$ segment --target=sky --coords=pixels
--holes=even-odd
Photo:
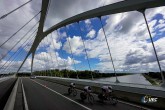
[[[134,73],[139,73],[153,71],[159,71],[158,66],[153,48],[147,29],[144,19],[141,13],[136,11],[130,11],[132,12],[119,13],[111,15],[102,16],[101,21],[97,18],[93,18],[82,21],[78,24],[76,23],[70,24],[65,27],[61,27],[60,29],[56,30],[43,39],[36,51],[34,62],[34,71],[49,69],[61,69],[84,70],[90,70],[89,65],[90,64],[92,70],[98,70],[102,72],[114,72],[110,56],[106,42],[105,36],[106,35],[110,49],[111,54],[115,68],[117,72]],[[16,71],[25,57],[31,46],[35,37],[36,30],[39,24],[35,25],[39,20],[40,14],[34,19],[11,39],[4,45],[0,49],[0,58],[3,58],[0,63],[1,68],[6,62],[5,68],[8,63],[11,66],[5,71],[7,72]],[[109,4],[122,1],[123,0],[95,0],[95,2],[92,0],[84,1],[86,0],[71,0],[67,1],[61,0],[51,0],[51,1],[44,27],[44,31],[56,24],[64,20],[77,14]],[[8,16],[4,19],[0,20],[0,45],[4,42],[21,27],[27,22],[41,10],[41,0],[31,2],[17,11]],[[158,8],[148,9],[145,12],[154,43],[162,69],[165,71],[165,12],[164,14],[165,7],[156,7]],[[0,16],[1,16],[28,1],[26,0],[2,0],[0,4]],[[29,72],[31,63],[31,55],[27,60],[23,66],[20,71]],[[34,27],[15,47],[12,51],[8,51],[33,27]],[[8,62],[8,59],[16,52],[14,60],[14,55]],[[102,32],[104,27],[105,34]],[[4,69],[1,69],[1,72],[4,72]],[[102,28],[101,22],[104,26]],[[88,53],[86,55],[85,49]],[[87,63],[89,58],[89,64]],[[85,48],[83,42],[84,40]],[[29,44],[26,46],[27,42]]]

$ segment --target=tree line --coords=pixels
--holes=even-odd
[[[77,76],[81,79],[88,79],[92,78],[93,75],[93,78],[100,78],[109,77],[113,77],[116,75],[113,73],[101,73],[97,71],[91,71],[87,70],[81,71],[68,70],[64,69],[63,70],[55,69],[56,70],[51,70],[37,71],[33,72],[34,75],[39,76],[53,76],[62,77],[77,78]],[[130,73],[118,73],[117,76],[120,76],[127,75]]]

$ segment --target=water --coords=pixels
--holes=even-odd
[[[123,83],[128,83],[139,84],[152,85],[142,74],[136,74],[132,75],[128,75],[122,76],[118,76],[118,80]],[[98,81],[115,82],[116,81],[116,77],[112,77],[110,78],[105,78],[95,79]]]

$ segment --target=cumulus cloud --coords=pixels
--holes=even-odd
[[[64,43],[63,50],[64,50],[69,53],[70,53],[70,55],[72,50],[73,54],[79,55],[80,54],[83,52],[83,43],[80,36],[73,36],[73,38],[70,37],[66,39],[68,40]],[[69,44],[70,41],[70,46]],[[71,46],[71,50],[70,48]]]
[[[89,25],[91,24],[91,23],[90,19],[88,19],[84,21],[86,22],[85,23]]]
[[[106,17],[104,27],[112,55],[115,67],[117,71],[132,72],[158,71],[158,67],[154,53],[153,49],[145,23],[142,14],[138,12],[134,11],[133,12],[121,13],[110,15]],[[58,32],[59,35],[67,39],[66,42],[62,42],[57,34],[56,31],[52,33],[53,40],[50,35],[42,41],[37,50],[38,51],[35,56],[34,66],[34,70],[61,68],[61,69],[66,67],[73,70],[72,64],[73,65],[72,59],[69,56],[65,59],[59,56],[58,50],[62,49],[66,51],[67,53],[71,53],[70,48],[68,42],[68,38],[70,42],[73,54],[77,56],[84,55],[84,50],[82,42],[80,36],[72,36],[67,38],[65,31],[64,33]],[[45,24],[45,29],[46,29],[59,22],[70,17],[86,11],[92,9],[105,5],[116,2],[120,1],[122,0],[97,0],[94,2],[91,0],[86,1],[82,0],[71,0],[67,1],[61,0],[53,0],[50,7]],[[94,66],[100,70],[109,72],[113,72],[112,65],[106,43],[104,34],[102,29],[99,29],[97,33],[92,24],[92,18],[85,21],[87,31],[88,31],[86,36],[93,39],[85,39],[85,43],[87,51],[89,58],[100,60]],[[0,34],[1,38],[0,45],[10,36],[20,28],[24,24],[38,12],[40,11],[41,4],[41,0],[36,0],[22,8],[22,10],[17,11],[2,21],[2,19],[0,23]],[[165,22],[165,18],[164,7],[155,8],[146,10],[146,14],[147,18],[153,38],[156,39],[154,43],[157,51],[162,68],[164,71],[165,65],[165,50],[164,46],[165,38],[164,34]],[[30,24],[21,31],[12,39],[0,49],[1,55],[0,53],[1,58],[22,36],[24,34],[40,19],[36,18]],[[26,2],[25,0],[21,1],[12,0],[8,0],[1,3],[0,6],[1,11],[0,16],[8,12]],[[31,61],[30,57],[29,57],[21,70],[24,71],[30,71],[30,67]],[[16,70],[20,65],[22,61],[14,61],[11,66],[11,70]],[[74,59],[77,64],[81,63],[81,61]],[[1,61],[0,65],[4,64],[5,60]],[[30,48],[30,44],[26,50],[27,52]],[[159,14],[161,17],[159,18],[155,17]],[[44,53],[40,51],[44,48]],[[161,32],[160,38],[157,38]],[[60,65],[56,64],[58,59],[59,64]],[[57,59],[54,58],[57,54]],[[15,51],[19,46],[13,50]],[[20,45],[24,41],[21,41]],[[66,65],[63,63],[66,62]]]
[[[16,32],[32,18],[40,11],[41,5],[41,0],[37,0],[39,1],[33,1],[25,6],[9,15],[5,18],[0,20],[0,37],[1,35],[0,45],[6,41],[9,37],[13,36],[10,40],[3,45],[0,49],[2,52],[3,53],[0,53],[1,58],[2,56],[5,57],[7,52],[7,51],[12,50],[9,52],[15,52],[18,48],[23,47],[24,42],[25,42],[28,38],[30,42],[30,40],[31,36],[30,36],[35,29],[37,29],[37,24],[23,39],[23,37],[36,23],[39,19],[38,19],[40,15],[39,15],[29,23],[21,30],[17,33]],[[1,9],[0,16],[1,16],[11,11],[21,5],[28,1],[26,0],[21,0],[23,1],[15,0],[8,0],[6,1],[2,1],[0,5],[0,11]],[[33,5],[35,5],[38,4],[38,6],[33,8],[32,9]],[[29,49],[31,46],[30,44]],[[35,34],[34,32],[33,36]],[[25,51],[27,50],[26,48]],[[17,34],[14,34],[15,33]],[[19,41],[20,40],[22,41]]]
[[[53,51],[51,52],[42,52],[35,55],[34,65],[34,69],[35,71],[40,70],[44,70],[48,69],[46,70],[53,69],[66,69],[64,68],[70,69],[74,69],[73,66],[73,61],[70,57],[66,57],[68,58],[66,59],[61,58],[57,52]],[[74,59],[75,64],[81,63],[82,62]],[[57,60],[56,58],[57,55]]]
[[[150,39],[149,36],[144,19],[141,13],[137,12],[130,12],[126,13],[121,13],[108,16],[108,19],[106,20],[106,24],[104,27],[106,34],[108,38],[108,43],[109,43],[112,56],[115,66],[116,70],[119,71],[135,72],[139,70],[138,72],[154,71],[159,71],[156,58],[153,49],[152,45],[150,41],[147,41]],[[106,71],[113,71],[112,66],[112,62],[111,62],[104,35],[102,29],[101,29],[97,32],[97,36],[95,39],[89,40],[85,40],[85,43],[89,57],[90,58],[95,58],[100,60],[100,62],[96,64],[97,68]],[[151,33],[152,33],[152,37],[157,37],[157,35],[159,35],[158,31],[163,32],[164,19],[159,20],[154,16],[157,16],[157,14],[164,16],[164,15],[161,10],[164,10],[164,7],[162,7],[157,9],[157,8],[149,10],[154,12],[154,14],[152,14],[148,12],[146,12]],[[160,63],[161,61],[162,69],[164,70],[163,66],[165,62],[164,51],[164,36],[161,37],[163,38],[160,38],[154,42],[159,58]]]
[[[81,13],[86,11],[100,7],[104,5],[105,5],[121,1],[124,1],[122,0],[95,0],[95,2],[92,1],[94,0],[83,1],[85,0],[68,0],[70,1],[62,0],[52,0],[50,6],[50,7],[47,18],[45,25],[46,23],[45,29],[46,29],[68,18]]]
[[[90,38],[94,38],[96,34],[96,32],[93,28],[89,33],[88,32],[86,36]]]

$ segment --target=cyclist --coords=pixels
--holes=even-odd
[[[86,86],[85,85],[84,90],[86,93],[91,93],[92,91],[91,87],[90,86]]]
[[[68,88],[68,92],[69,96],[70,94],[74,94],[72,95],[75,96],[77,95],[77,90],[75,88],[75,83],[70,83],[70,87]]]
[[[112,93],[112,87],[110,86],[103,86],[101,87],[103,96],[107,97],[108,95]]]
[[[73,88],[75,88],[75,83],[70,83],[70,87]]]
[[[101,87],[102,93],[99,94],[98,97],[101,102],[104,102],[104,100],[110,101],[112,105],[116,105],[118,102],[117,97],[116,97],[111,94],[113,91],[112,92],[112,87],[110,86],[103,86]]]
[[[90,102],[92,105],[94,101],[94,98],[91,94],[92,90],[90,86],[85,86],[84,88],[84,92],[81,92],[80,95],[81,100],[84,101],[85,99],[89,100],[87,101]]]

